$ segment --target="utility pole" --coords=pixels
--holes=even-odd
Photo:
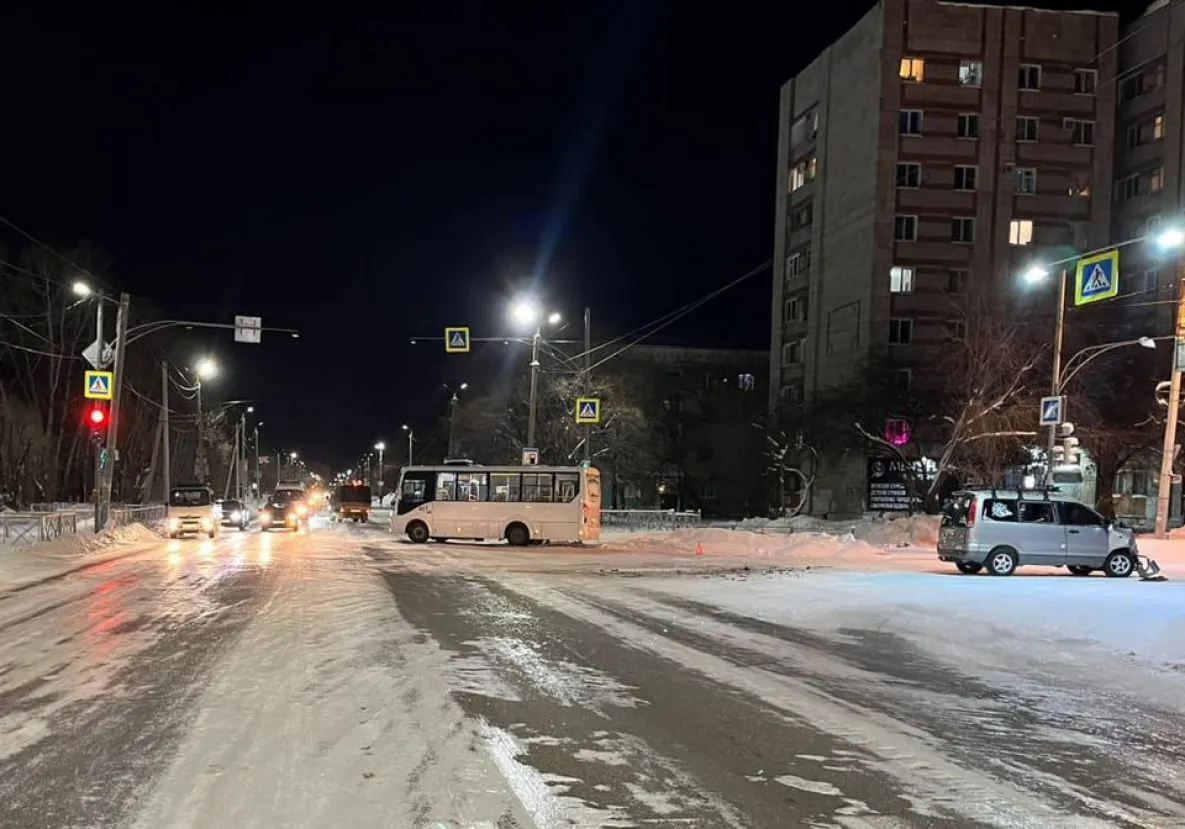
[[[1060,396],[1061,378],[1061,362],[1064,334],[1064,326],[1067,284],[1069,276],[1068,268],[1063,267],[1060,276],[1056,317],[1052,363],[1051,396]],[[1049,432],[1047,441],[1046,470],[1046,485],[1051,487],[1054,483],[1054,471],[1053,458],[1059,424],[1049,425]],[[1065,412],[1061,417],[1065,418]]]
[[[590,308],[586,306],[583,313],[584,331],[584,378],[583,387],[586,396],[591,396],[592,389],[591,376],[591,315]],[[592,424],[584,424],[584,460],[586,465],[591,465],[591,444]]]
[[[1172,492],[1172,469],[1176,448],[1176,435],[1181,387],[1181,373],[1184,368],[1182,350],[1185,345],[1185,259],[1177,264],[1178,275],[1176,305],[1175,338],[1170,379],[1170,386],[1163,441],[1161,465],[1159,477],[1155,530],[1155,535],[1160,538],[1167,538]]]
[[[536,431],[537,389],[537,379],[539,366],[538,353],[538,348],[541,337],[541,325],[536,328],[532,341],[530,370],[528,427],[527,444],[528,448],[538,449],[535,441]]]
[[[260,463],[259,434],[259,429],[262,424],[261,422],[257,422],[253,429],[254,450],[255,458],[255,471],[254,478],[256,489],[255,496],[258,497],[262,494],[262,473]]]
[[[199,376],[196,380],[197,434],[197,443],[194,461],[194,470],[196,482],[205,483],[208,476],[204,443],[203,413],[201,380]]]
[[[170,477],[171,469],[168,393],[169,380],[168,375],[168,366],[166,361],[161,361],[162,406],[161,421],[162,425],[163,471],[163,494],[167,512],[171,485]]]
[[[109,517],[114,477],[114,468],[118,460],[118,440],[121,416],[120,407],[122,397],[123,375],[125,364],[125,355],[130,312],[130,295],[123,291],[120,296],[116,327],[117,331],[116,349],[113,370],[113,396],[110,412],[108,431],[108,451],[106,468],[103,475],[101,522],[106,527]]]

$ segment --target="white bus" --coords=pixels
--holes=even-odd
[[[453,539],[506,539],[511,545],[525,545],[531,542],[586,542],[598,540],[600,531],[601,488],[599,472],[594,468],[534,466],[486,466],[453,464],[440,466],[413,466],[402,469],[397,498],[391,517],[391,532],[406,534],[412,542]]]

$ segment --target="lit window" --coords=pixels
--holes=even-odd
[[[1012,245],[1027,245],[1032,244],[1033,236],[1034,224],[1032,220],[1024,219],[1015,219],[1010,222],[1009,231],[1009,243]]]
[[[1041,66],[1032,64],[1022,64],[1018,66],[1018,88],[1022,90],[1034,90],[1039,89],[1041,80]]]
[[[891,293],[911,293],[913,290],[914,278],[914,268],[908,267],[893,266],[890,270],[890,289]]]
[[[737,379],[737,388],[743,391],[753,391],[756,386],[755,376],[750,373],[741,373]]]
[[[1157,167],[1149,174],[1149,188],[1150,192],[1159,192],[1163,189],[1164,179],[1164,172],[1163,167]]]
[[[920,82],[924,81],[924,59],[915,57],[903,57],[900,64],[900,77],[905,80]]]
[[[1035,194],[1037,191],[1037,174],[1035,169],[1031,168],[1016,168],[1014,172],[1015,185],[1015,189],[1018,194]]]
[[[975,60],[964,60],[960,62],[959,75],[959,84],[966,86],[981,86],[983,78],[983,65],[981,61]]]
[[[1158,115],[1153,120],[1151,126],[1151,136],[1153,140],[1159,140],[1163,138],[1164,132],[1164,120],[1163,115]]]

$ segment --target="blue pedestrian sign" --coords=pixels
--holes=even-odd
[[[1064,396],[1050,396],[1041,398],[1040,409],[1040,426],[1055,426],[1061,423],[1064,419]]]
[[[1113,298],[1118,295],[1119,257],[1119,249],[1113,249],[1100,254],[1080,259],[1077,264],[1075,280],[1075,306]]]
[[[108,400],[113,400],[113,373],[108,371],[85,371],[84,394],[85,399]]]
[[[445,346],[445,350],[449,353],[468,353],[470,350],[470,331],[468,327],[446,327],[444,332]]]
[[[600,398],[579,398],[576,400],[575,419],[576,424],[596,424],[600,422]]]

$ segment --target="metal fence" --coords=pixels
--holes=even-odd
[[[148,525],[156,524],[164,521],[166,517],[166,509],[164,505],[149,505],[143,506],[116,508],[110,511],[110,527],[115,528],[137,523]]]
[[[649,510],[601,510],[601,527],[629,530],[672,530],[695,527],[701,525],[702,517],[700,511]]]
[[[64,535],[75,534],[78,530],[78,514],[72,511],[53,512],[0,513],[0,544],[11,546],[26,546],[55,539]]]

